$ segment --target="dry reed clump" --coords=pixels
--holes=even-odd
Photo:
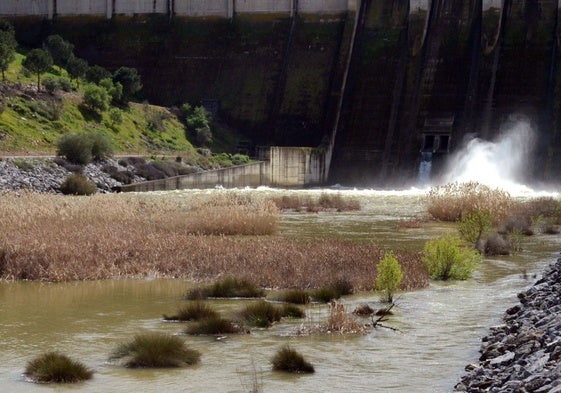
[[[428,212],[433,218],[444,221],[458,221],[466,214],[474,211],[485,210],[489,211],[493,217],[494,225],[500,222],[508,215],[513,204],[513,200],[507,192],[499,189],[493,189],[485,185],[475,182],[459,183],[455,182],[444,185],[431,188],[426,197]]]
[[[294,329],[294,334],[298,336],[324,334],[331,334],[336,333],[344,335],[351,334],[363,334],[367,333],[367,326],[354,316],[357,313],[348,313],[344,304],[336,301],[331,301],[329,304],[329,314],[326,322],[317,324],[304,323]]]
[[[190,233],[186,218],[195,214],[183,199],[177,199],[151,194],[115,194],[84,197],[66,197],[55,195],[24,193],[8,193],[0,196],[0,279],[60,281],[110,279],[125,277],[175,277],[206,282],[227,276],[249,279],[263,288],[318,288],[332,281],[332,277],[343,271],[355,290],[370,290],[375,279],[375,264],[379,259],[382,251],[375,245],[344,240],[330,239],[299,240],[277,236],[203,236]],[[405,277],[401,289],[405,290],[428,286],[428,276],[421,263],[420,254],[397,253]]]
[[[340,194],[322,193],[318,198],[312,198],[311,196],[291,195],[284,195],[280,197],[272,198],[272,202],[281,210],[291,210],[301,212],[337,211],[339,212],[360,210],[360,204],[358,200],[354,198],[345,198]]]

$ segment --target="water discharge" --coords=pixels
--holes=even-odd
[[[448,159],[441,183],[460,182],[460,183],[474,181],[487,185],[494,188],[499,188],[509,192],[514,195],[521,194],[526,194],[532,190],[523,184],[527,175],[528,164],[533,145],[534,133],[528,121],[521,120],[509,126],[493,141],[485,141],[476,137],[468,140],[464,147]]]

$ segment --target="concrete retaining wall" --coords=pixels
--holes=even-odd
[[[121,191],[128,192],[162,191],[167,190],[200,188],[213,188],[219,186],[227,188],[239,188],[265,186],[295,188],[321,184],[324,180],[325,166],[324,154],[311,148],[301,147],[272,147],[266,151],[263,156],[268,160],[249,164],[180,176],[172,177],[165,179],[121,186]]]
[[[295,0],[155,0],[0,0],[0,16],[41,16],[51,18],[55,15],[64,16],[86,15],[111,17],[113,15],[149,14],[153,13],[166,14],[171,12],[176,16],[199,17],[219,17],[230,18],[236,13],[267,13],[292,15]],[[315,14],[319,13],[334,14],[356,9],[357,0],[299,0],[298,12]]]

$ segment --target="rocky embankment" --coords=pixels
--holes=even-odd
[[[116,187],[123,184],[115,179],[109,174],[117,172],[125,173],[131,170],[129,167],[122,166],[119,162],[112,160],[107,160],[82,166],[70,165],[61,165],[61,161],[57,159],[47,158],[8,158],[0,160],[0,190],[11,190],[15,191],[26,190],[47,193],[58,193],[61,184],[70,174],[79,171],[97,186],[99,192],[109,192]],[[141,181],[145,179],[131,172],[130,177],[133,181]],[[114,169],[108,173],[108,168]]]
[[[526,291],[519,294],[520,304],[508,309],[503,318],[505,324],[491,328],[490,334],[483,338],[479,363],[465,367],[468,372],[456,386],[454,392],[507,392],[518,393],[531,392],[556,393],[561,392],[561,258],[545,270],[542,278]]]

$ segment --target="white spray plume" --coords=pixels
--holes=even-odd
[[[453,182],[464,182],[475,181],[495,188],[499,188],[514,194],[526,191],[530,189],[523,185],[524,179],[528,165],[529,156],[533,147],[533,129],[528,121],[520,120],[505,129],[494,141],[486,141],[476,138],[469,140],[463,149],[451,156],[447,163],[447,169],[443,178],[444,183]]]

